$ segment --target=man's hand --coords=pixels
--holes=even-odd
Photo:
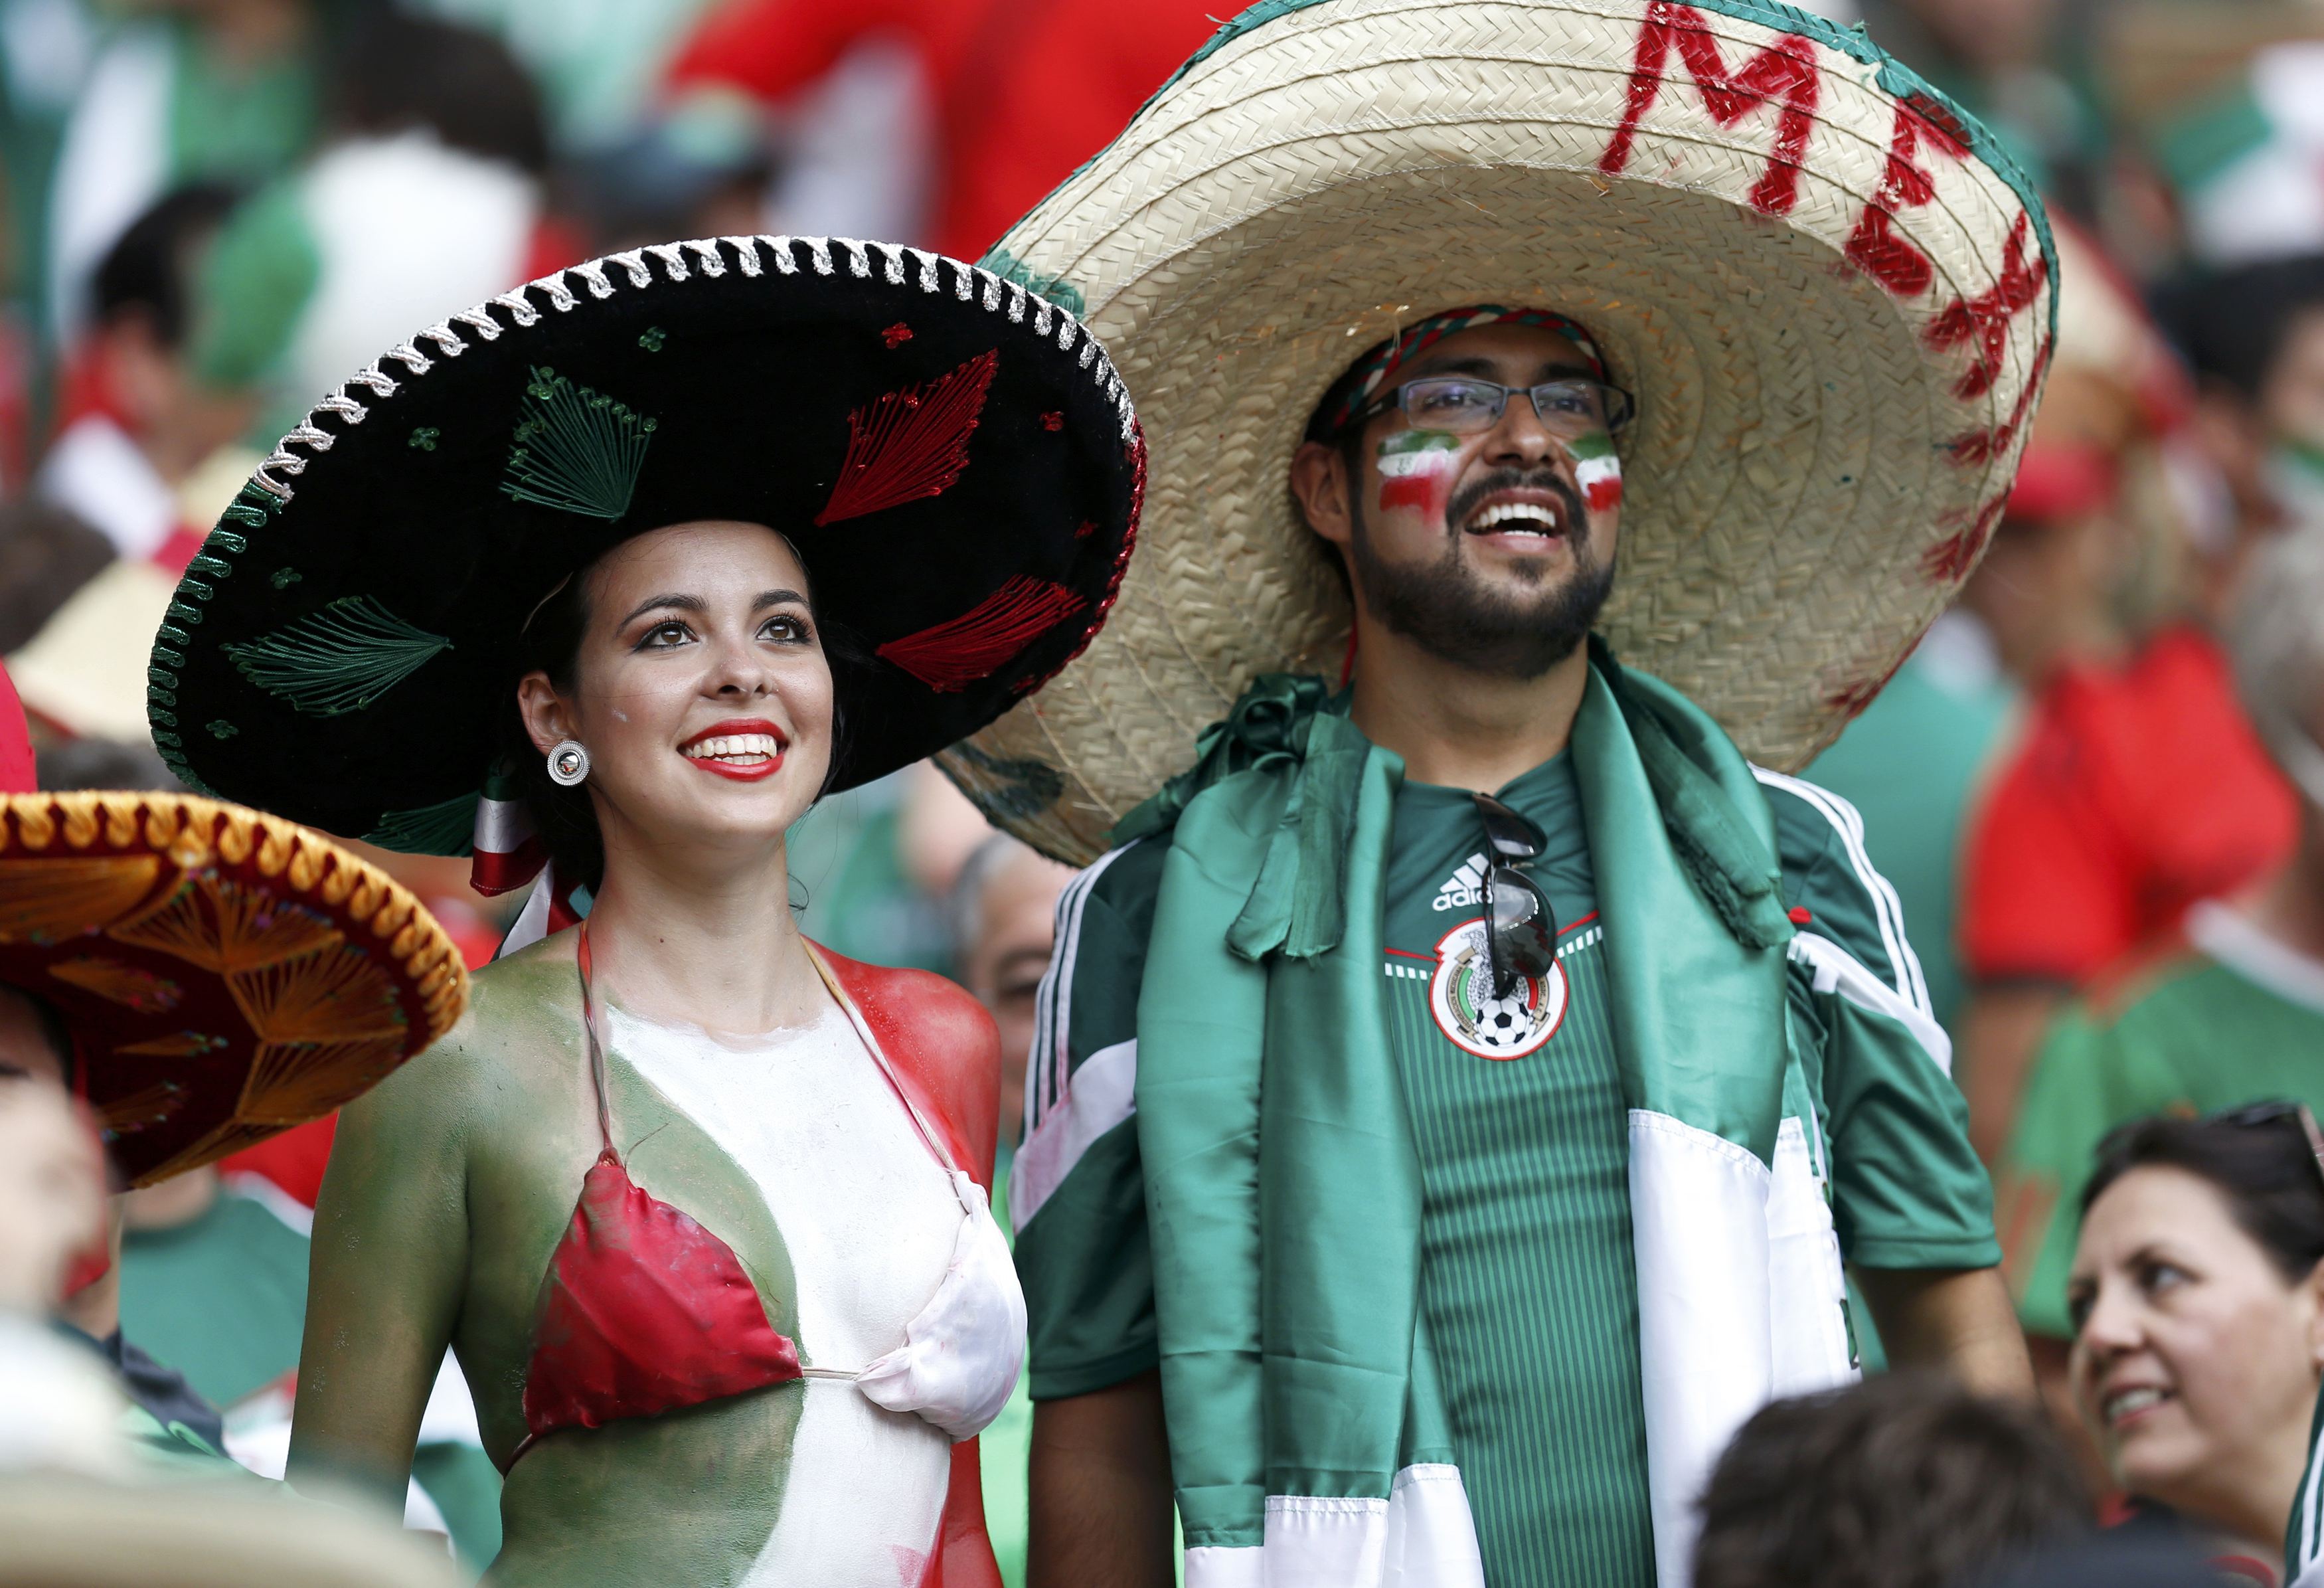
[[[2037,1393],[2024,1340],[1998,1269],[1917,1270],[1858,1269],[1855,1276],[1872,1313],[1888,1358],[1893,1365],[1941,1369],[1978,1392],[2031,1400]]]
[[[1028,1588],[1172,1588],[1173,1495],[1158,1370],[1151,1371],[1092,1394],[1037,1403],[1031,1444]]]

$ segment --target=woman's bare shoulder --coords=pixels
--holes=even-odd
[[[568,1075],[581,1041],[577,992],[569,934],[532,946],[472,974],[468,1007],[451,1030],[383,1081],[365,1100],[371,1113],[452,1122],[481,1105],[504,1105],[512,1091],[522,1094]]]

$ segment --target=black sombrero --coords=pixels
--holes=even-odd
[[[833,659],[851,737],[837,787],[853,786],[934,752],[987,724],[1064,667],[1103,623],[1135,540],[1146,454],[1129,399],[1104,353],[1074,317],[1020,286],[951,259],[888,244],[778,237],[732,237],[644,247],[549,275],[420,332],[319,402],[256,472],[194,560],[154,645],[148,701],[156,745],[188,784],[406,853],[466,854],[521,624],[558,583],[618,541],[660,525],[711,517],[764,522],[787,534],[806,563],[819,608],[862,642],[862,660]]]

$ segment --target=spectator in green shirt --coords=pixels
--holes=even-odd
[[[2052,1029],[2032,1075],[2020,1116],[1998,1173],[1998,1224],[2018,1310],[2046,1380],[2057,1384],[2072,1328],[2065,1297],[2081,1196],[2099,1139],[2120,1122],[2154,1113],[2212,1112],[2266,1097],[2291,1097],[2324,1109],[2324,524],[2286,532],[2263,549],[2250,573],[2232,635],[2238,688],[2266,744],[2301,794],[2302,834],[2292,858],[2240,897],[2200,907],[2187,919],[2184,945],[2118,977],[2111,989],[2070,1008]],[[2200,775],[2188,785],[2189,799],[2203,797]]]

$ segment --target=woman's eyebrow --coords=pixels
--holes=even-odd
[[[673,608],[697,613],[706,612],[708,605],[699,596],[678,593],[664,593],[650,598],[640,605],[622,621],[622,626],[625,626],[641,616],[658,608]]]
[[[773,605],[790,604],[805,606],[810,605],[806,596],[800,592],[790,588],[779,588],[761,592],[754,600],[752,611]]]

